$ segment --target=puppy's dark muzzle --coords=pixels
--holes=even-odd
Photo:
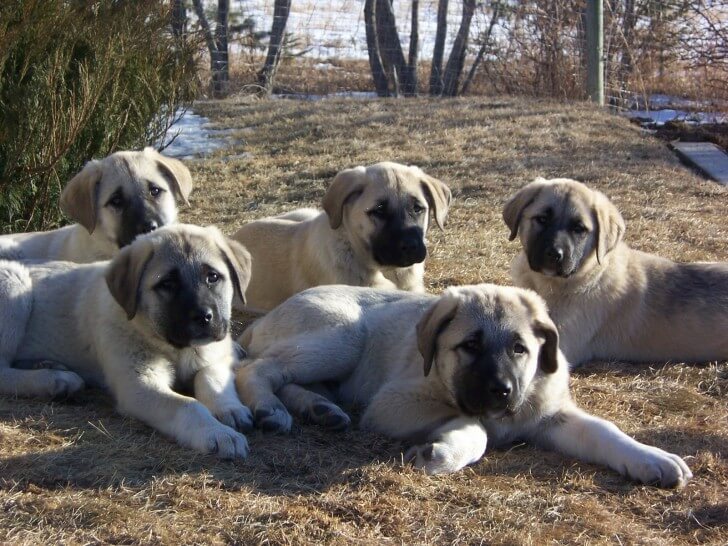
[[[416,263],[420,263],[425,260],[427,253],[426,246],[423,239],[423,235],[421,229],[407,230],[399,234],[392,234],[390,238],[380,240],[374,247],[374,257],[379,264],[387,266],[404,267],[408,267]]]
[[[215,312],[210,308],[198,308],[190,311],[185,325],[181,328],[170,333],[168,340],[171,344],[177,348],[183,348],[205,344],[223,340],[228,335],[229,329],[229,321],[222,318],[217,317]]]

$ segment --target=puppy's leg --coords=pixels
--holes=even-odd
[[[33,304],[32,281],[26,268],[15,262],[0,262],[0,394],[33,397],[63,397],[74,393],[83,388],[84,383],[80,376],[70,371],[55,369],[19,369],[11,367],[23,340]]]
[[[239,431],[247,432],[253,429],[253,419],[251,411],[241,403],[235,390],[234,375],[230,367],[222,365],[205,367],[198,371],[194,380],[194,388],[195,398],[208,408],[217,419],[226,425]]]
[[[355,366],[358,349],[353,347],[355,340],[341,332],[333,330],[331,334],[324,337],[317,335],[309,337],[294,337],[268,348],[260,358],[244,361],[237,372],[236,381],[237,390],[244,404],[252,410],[257,426],[269,431],[288,432],[292,425],[292,419],[285,406],[275,393],[289,383],[307,384],[340,379],[347,376]]]
[[[544,426],[540,426],[535,440],[540,444],[581,460],[608,466],[621,474],[641,483],[654,484],[664,487],[683,487],[692,477],[692,473],[684,461],[678,456],[638,442],[621,431],[616,425],[603,419],[590,415],[575,407],[570,407],[551,417]]]
[[[214,454],[223,459],[243,458],[248,455],[249,450],[246,438],[235,430],[219,422],[203,404],[194,399],[174,392],[163,378],[152,373],[138,373],[123,362],[118,362],[112,377],[107,378],[116,397],[119,411],[142,421],[164,434],[173,438],[182,445],[203,453]]]
[[[403,381],[388,385],[373,398],[362,419],[361,427],[381,432],[389,436],[419,442],[405,453],[405,460],[412,463],[416,468],[424,469],[428,475],[451,473],[479,460],[485,452],[487,444],[487,435],[485,429],[477,418],[459,415],[449,406],[443,403],[420,381]]]
[[[288,411],[305,421],[333,430],[344,430],[351,424],[351,418],[327,397],[313,390],[318,386],[310,386],[306,387],[295,384],[289,384],[284,386],[276,393]]]

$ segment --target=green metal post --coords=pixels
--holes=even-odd
[[[601,106],[604,105],[605,100],[604,95],[604,70],[603,47],[603,0],[587,0],[586,15],[587,66],[587,88],[588,94],[591,100]]]

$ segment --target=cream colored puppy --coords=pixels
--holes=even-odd
[[[728,263],[678,263],[629,248],[622,240],[626,226],[619,212],[606,196],[576,181],[567,179],[538,179],[516,193],[504,207],[503,217],[511,232],[510,240],[519,235],[523,250],[513,261],[511,273],[515,284],[535,290],[545,299],[561,335],[561,348],[570,363],[575,366],[593,359],[644,362],[685,361],[698,362],[728,359]]]
[[[340,428],[349,424],[349,418],[333,401],[362,408],[361,426],[414,444],[404,457],[430,474],[453,472],[482,458],[487,445],[507,445],[516,440],[528,441],[582,460],[602,464],[636,481],[667,487],[682,486],[693,476],[681,457],[635,441],[609,422],[581,411],[570,398],[568,366],[558,348],[558,334],[542,299],[528,290],[484,284],[449,288],[440,296],[342,286],[322,286],[298,293],[247,329],[241,339],[250,356],[239,370],[236,383],[243,402],[252,409],[257,426],[268,430],[289,431],[292,419],[289,412],[326,427]],[[329,399],[305,388],[323,382],[332,390]]]
[[[112,261],[82,265],[65,262],[49,262],[32,266],[10,261],[0,261],[0,394],[15,396],[55,396],[71,394],[88,383],[107,387],[115,398],[119,411],[142,421],[188,447],[225,458],[245,457],[249,451],[245,437],[236,431],[252,428],[252,416],[236,396],[233,378],[234,346],[229,331],[233,296],[242,300],[249,277],[250,257],[243,247],[221,235],[217,229],[184,225],[167,226],[140,237],[120,251]],[[194,398],[177,393],[173,388],[185,388],[194,393]]]
[[[78,223],[47,232],[22,233],[0,236],[0,259],[57,260],[85,263],[109,259],[139,235],[177,221],[177,202],[188,203],[187,199],[192,188],[190,171],[180,161],[165,157],[152,148],[146,148],[140,152],[117,152],[101,160],[92,160],[68,183],[61,194],[60,205],[64,213]]]
[[[310,287],[326,284],[341,284],[423,291],[424,261],[427,253],[425,236],[429,225],[429,213],[432,208],[438,227],[443,228],[452,194],[446,185],[416,167],[387,162],[344,170],[336,176],[323,198],[323,212],[307,209],[299,209],[280,216],[251,222],[240,229],[233,237],[249,249],[253,258],[253,273],[247,294],[250,307],[265,310],[271,309],[293,294]]]

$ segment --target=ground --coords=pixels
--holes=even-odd
[[[296,427],[290,436],[250,435],[251,455],[245,462],[220,462],[179,447],[139,423],[115,415],[111,400],[93,391],[66,402],[42,402],[0,398],[0,542],[19,543],[411,543],[602,544],[728,543],[728,362],[701,365],[596,363],[582,368],[571,379],[576,400],[593,413],[612,420],[632,436],[683,456],[696,476],[683,490],[665,490],[633,484],[609,470],[525,446],[487,453],[482,461],[450,477],[428,477],[401,464],[401,444],[354,430],[330,435],[314,427]],[[227,234],[254,218],[318,203],[328,182],[340,168],[387,159],[416,164],[454,188],[454,202],[445,232],[431,231],[426,281],[434,293],[451,284],[482,282],[508,283],[508,264],[518,250],[500,217],[505,198],[537,175],[575,177],[612,197],[627,221],[626,240],[635,247],[679,260],[728,260],[727,190],[690,172],[671,155],[664,143],[618,117],[588,106],[506,98],[296,102],[235,100],[197,105],[197,109],[222,126],[239,129],[240,149],[190,164],[197,185],[182,220],[220,226]]]

